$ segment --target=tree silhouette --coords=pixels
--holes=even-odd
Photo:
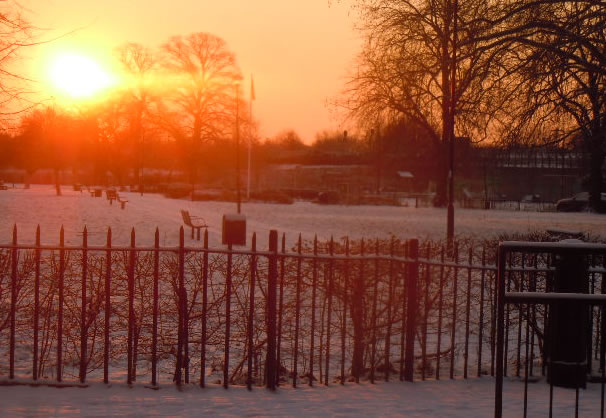
[[[344,106],[351,116],[369,128],[374,128],[378,120],[387,125],[403,120],[416,125],[424,131],[427,140],[433,144],[438,165],[434,177],[437,187],[436,205],[446,205],[446,185],[448,173],[447,146],[450,136],[451,113],[456,106],[456,135],[472,137],[477,141],[484,140],[508,97],[502,93],[505,88],[500,64],[507,54],[507,45],[484,51],[472,40],[483,26],[473,18],[480,16],[490,16],[493,12],[489,0],[471,0],[460,3],[458,10],[457,51],[456,70],[455,107],[451,99],[452,57],[452,43],[454,35],[454,9],[451,1],[409,0],[361,0],[356,3],[360,6],[362,21],[361,28],[367,40],[359,57],[358,66],[346,86]]]
[[[519,81],[519,88],[509,108],[512,124],[503,138],[510,143],[521,142],[537,144],[552,143],[566,146],[577,138],[581,139],[585,150],[590,156],[589,178],[590,204],[595,211],[606,211],[600,200],[600,194],[604,187],[602,175],[602,167],[606,154],[606,38],[606,10],[602,2],[580,0],[554,1],[547,2],[538,1],[505,3],[498,19],[482,19],[483,30],[476,40],[486,49],[499,48],[504,44],[512,45],[519,53],[509,64],[511,68],[516,68],[514,75]]]
[[[195,185],[199,165],[203,164],[201,150],[204,143],[223,141],[230,137],[234,123],[234,107],[236,91],[236,84],[241,78],[234,54],[229,50],[225,41],[214,35],[206,33],[195,33],[186,37],[175,36],[162,46],[163,54],[162,62],[165,80],[165,89],[161,92],[162,100],[157,103],[154,110],[154,117],[157,123],[177,141],[183,162],[189,174],[190,182]]]
[[[154,98],[153,91],[154,75],[158,65],[158,59],[151,50],[141,44],[133,43],[127,43],[118,49],[120,61],[128,77],[127,87],[124,92],[124,108],[128,119],[131,155],[131,160],[134,171],[134,181],[139,185],[141,193],[143,185],[140,172],[143,165],[143,154],[145,138],[145,132],[150,129],[149,114],[149,109]]]
[[[0,12],[0,123],[8,125],[14,121],[15,117],[35,106],[27,97],[30,92],[30,80],[22,74],[13,70],[12,64],[19,58],[19,54],[24,48],[38,44],[34,40],[34,33],[37,29],[23,16],[23,8],[19,3],[10,1]]]

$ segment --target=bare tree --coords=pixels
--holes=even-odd
[[[127,114],[131,141],[132,159],[134,170],[135,181],[139,186],[141,192],[144,191],[140,172],[143,165],[143,156],[145,132],[150,123],[147,119],[151,103],[154,99],[152,88],[155,72],[157,68],[158,60],[151,50],[141,44],[133,43],[127,43],[118,49],[120,61],[129,79],[124,97],[125,110]]]
[[[506,2],[499,17],[495,19],[477,18],[484,27],[481,34],[476,40],[485,49],[498,48],[504,43],[515,45],[517,50],[523,52],[516,57],[519,63],[515,76],[521,82],[516,99],[509,108],[512,122],[503,138],[510,142],[522,142],[538,144],[557,143],[564,147],[580,137],[585,152],[590,156],[589,176],[590,204],[595,211],[606,211],[599,196],[604,187],[602,168],[606,154],[606,11],[603,2],[588,0],[536,1],[528,2]]]
[[[182,156],[190,174],[190,181],[194,184],[197,177],[198,167],[201,163],[201,147],[203,143],[223,140],[230,137],[234,119],[235,97],[237,93],[237,84],[241,77],[234,54],[229,50],[224,40],[214,35],[206,33],[195,33],[186,37],[178,36],[173,37],[161,47],[164,53],[163,67],[166,79],[166,88],[162,95],[165,99],[157,103],[154,116],[158,124],[172,136],[180,145]]]
[[[36,28],[25,19],[22,6],[13,1],[4,1],[0,7],[0,123],[8,124],[18,115],[32,108],[36,104],[26,100],[29,92],[29,79],[13,69],[13,63],[19,58],[19,54],[24,48],[37,44],[33,39]]]
[[[477,16],[489,16],[494,13],[488,0],[461,1],[457,13],[457,33],[458,43],[456,64],[452,59],[455,12],[451,1],[421,0],[362,0],[357,3],[361,12],[362,29],[366,37],[366,44],[359,58],[359,65],[347,85],[344,105],[352,117],[372,127],[380,120],[389,124],[404,119],[423,129],[428,140],[434,144],[436,156],[440,161],[438,172],[434,173],[437,186],[436,205],[445,205],[448,170],[446,151],[454,116],[452,112],[456,109],[456,133],[479,141],[487,138],[492,125],[499,122],[498,115],[507,100],[505,70],[501,64],[509,52],[506,43],[488,50],[478,48],[476,43],[471,42],[483,25],[473,18]],[[451,98],[452,65],[456,65],[455,98]]]

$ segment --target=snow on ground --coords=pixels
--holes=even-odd
[[[203,389],[190,385],[180,392],[173,386],[165,386],[158,390],[137,386],[129,388],[124,384],[105,385],[96,382],[87,388],[65,388],[14,386],[0,387],[1,415],[14,417],[81,416],[148,416],[152,417],[179,416],[237,416],[378,417],[382,416],[431,417],[483,417],[494,416],[494,379],[485,377],[466,380],[431,381],[408,383],[396,382],[372,384],[366,383],[314,387],[302,386],[296,389],[289,387],[279,388],[275,393],[261,388],[248,392],[245,387],[231,387],[227,390],[215,385]],[[504,417],[523,416],[523,382],[511,380],[505,382],[504,401]],[[548,416],[549,386],[543,382],[529,384],[529,416]],[[580,392],[579,416],[586,417],[600,416],[600,386],[595,384]],[[574,417],[575,390],[555,388],[554,417]]]
[[[406,383],[401,382],[308,388],[282,388],[275,394],[259,388],[249,392],[243,387],[200,389],[191,385],[181,392],[169,384],[156,391],[138,385],[129,389],[123,384],[104,385],[95,381],[88,389],[16,386],[0,386],[0,416],[186,416],[207,414],[213,416],[435,416],[464,417],[493,415],[495,379],[484,377],[479,379]],[[86,192],[80,193],[65,189],[62,197],[56,197],[53,186],[37,185],[28,190],[16,188],[0,192],[0,243],[10,243],[13,224],[17,223],[20,243],[34,243],[36,225],[40,223],[42,243],[58,244],[60,226],[64,225],[67,245],[80,245],[82,228],[87,225],[90,234],[89,245],[104,245],[106,228],[111,226],[115,245],[128,245],[131,227],[137,230],[137,246],[152,246],[155,228],[160,227],[161,245],[177,245],[178,231],[182,224],[179,209],[188,209],[192,215],[204,217],[209,225],[210,245],[219,246],[222,214],[235,212],[235,204],[222,202],[195,202],[169,199],[153,194],[119,193],[130,202],[123,211],[116,202],[112,205],[104,198],[93,198]],[[309,240],[317,233],[320,239],[338,238],[348,235],[354,238],[384,238],[392,234],[400,238],[440,238],[444,236],[446,211],[432,208],[318,205],[307,202],[298,202],[292,205],[243,203],[243,212],[247,217],[248,244],[253,231],[258,232],[259,248],[266,249],[268,230],[273,229],[286,233],[288,242],[292,244],[300,233]],[[606,236],[606,217],[588,213],[569,214],[456,209],[456,226],[457,234],[489,236],[505,232],[525,232],[550,228],[574,230]],[[544,381],[530,385],[530,416],[547,416],[549,388]],[[523,383],[510,379],[505,386],[506,416],[522,416]],[[580,393],[581,405],[580,416],[599,416],[600,385],[590,385]],[[556,389],[556,416],[574,416],[574,390]],[[186,229],[186,245],[200,245],[190,239]]]
[[[220,244],[222,214],[236,212],[236,203],[220,202],[194,202],[186,200],[169,199],[157,194],[120,193],[121,197],[130,200],[123,211],[116,202],[112,205],[104,198],[93,198],[86,192],[75,192],[64,187],[64,195],[58,198],[52,185],[35,185],[29,190],[16,188],[0,192],[0,243],[10,242],[12,225],[17,223],[20,243],[34,242],[36,225],[40,223],[42,242],[48,244],[58,243],[60,226],[65,226],[66,243],[74,245],[81,243],[81,232],[85,224],[90,232],[89,241],[90,245],[104,245],[107,227],[111,225],[114,245],[128,245],[132,226],[137,230],[137,245],[145,246],[152,245],[155,228],[160,228],[161,245],[177,245],[178,231],[182,223],[179,209],[188,209],[192,215],[204,217],[209,227],[210,246],[216,246]],[[308,202],[297,202],[291,205],[244,203],[241,208],[247,219],[248,244],[253,231],[258,233],[258,248],[266,249],[268,232],[271,228],[286,234],[289,243],[294,243],[299,233],[311,240],[316,233],[320,239],[339,238],[348,235],[353,238],[385,238],[392,234],[399,238],[444,238],[446,226],[446,210],[433,208],[370,206],[319,205]],[[606,217],[589,213],[523,212],[492,210],[455,209],[455,233],[464,235],[491,236],[505,232],[525,232],[550,228],[575,230],[606,236]],[[186,229],[186,245],[193,244]]]

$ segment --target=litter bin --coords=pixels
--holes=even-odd
[[[547,355],[548,353],[548,381],[555,386],[571,388],[586,388],[588,368],[587,350],[589,342],[590,308],[587,304],[576,301],[564,301],[557,303],[551,304],[549,313]],[[553,283],[553,292],[589,294],[589,278],[587,258],[584,254],[568,253],[554,255],[554,262],[555,271]],[[583,242],[575,239],[568,239],[560,242]]]

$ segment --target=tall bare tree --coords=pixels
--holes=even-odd
[[[153,93],[154,78],[158,62],[157,56],[148,48],[140,44],[134,43],[127,43],[118,49],[120,61],[128,77],[127,85],[124,96],[130,135],[135,181],[139,186],[141,192],[144,191],[140,172],[143,166],[143,154],[146,129],[149,125],[147,118],[152,101],[155,100]]]
[[[195,33],[186,37],[175,36],[162,46],[164,55],[163,66],[166,83],[162,95],[165,99],[158,103],[155,110],[155,117],[160,126],[168,132],[180,145],[182,156],[190,174],[190,181],[194,184],[197,178],[198,167],[201,163],[201,148],[204,143],[224,140],[231,137],[234,119],[235,97],[237,93],[237,84],[242,78],[236,62],[235,56],[228,48],[224,40],[214,35],[206,33]]]
[[[521,81],[516,100],[509,107],[512,122],[504,138],[512,142],[539,143],[556,142],[565,147],[572,139],[580,138],[585,151],[591,157],[588,169],[591,207],[598,212],[606,210],[600,199],[600,194],[605,188],[602,170],[606,153],[606,10],[603,1],[591,0],[563,0],[543,1],[537,0],[528,2],[516,1],[503,2],[501,12],[497,18],[491,19],[481,16],[475,18],[483,27],[482,33],[474,40],[485,49],[500,48],[503,43],[514,45],[518,51],[524,51],[516,57],[520,64],[514,76]]]
[[[505,75],[508,71],[500,65],[509,52],[505,42],[499,48],[481,49],[468,40],[474,38],[483,26],[474,17],[491,15],[494,11],[488,0],[459,1],[456,36],[459,44],[456,63],[452,59],[455,11],[451,0],[361,0],[357,3],[361,12],[361,28],[366,37],[366,43],[359,57],[359,64],[347,85],[345,106],[353,118],[373,126],[380,120],[391,123],[404,119],[419,126],[434,145],[436,156],[440,161],[438,172],[433,173],[437,188],[436,205],[446,205],[446,187],[448,175],[447,150],[453,116],[451,112],[456,108],[456,131],[458,135],[471,137],[478,141],[486,138],[492,125],[499,122],[498,116],[507,100]],[[455,78],[455,97],[451,98],[452,65],[456,65]]]

